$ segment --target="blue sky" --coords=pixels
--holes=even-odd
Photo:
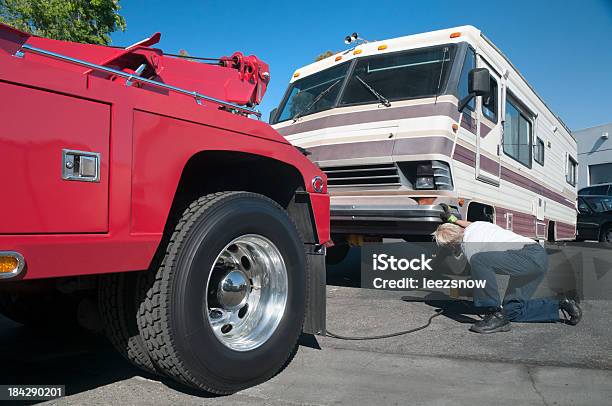
[[[348,34],[357,30],[363,38],[378,40],[467,24],[477,26],[508,56],[556,114],[560,116],[572,130],[585,128],[612,122],[612,0],[503,1],[383,1],[267,1],[199,1],[195,0],[159,1],[123,0],[121,14],[127,19],[127,31],[113,34],[113,45],[129,45],[157,31],[163,32],[159,47],[172,54],[184,48],[190,55],[214,57],[229,55],[237,50],[256,55],[270,65],[272,80],[261,107],[265,117],[280,102],[290,77],[296,68],[312,62],[317,55],[327,50],[339,51],[346,48],[342,39]]]

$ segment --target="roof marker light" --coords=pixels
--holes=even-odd
[[[450,34],[450,38],[457,38],[461,36],[461,33],[459,32],[454,32]]]
[[[378,50],[383,50],[387,49],[387,45],[385,44],[380,45],[378,46]]]
[[[335,59],[335,61],[340,61],[342,58],[342,56],[337,56]]]
[[[356,49],[355,51],[354,49],[353,55],[357,55],[362,53],[363,52],[362,49]]]
[[[300,73],[299,72],[295,72],[293,75],[293,78],[296,78],[300,76]]]

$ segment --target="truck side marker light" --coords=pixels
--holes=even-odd
[[[457,132],[459,128],[458,124],[454,123],[451,127],[453,131],[454,132],[456,133]]]
[[[324,189],[325,182],[323,180],[320,176],[315,176],[312,180],[312,184],[314,191],[318,193],[322,193]]]
[[[0,251],[0,279],[11,278],[18,275],[23,269],[25,265],[25,261],[22,255],[16,252],[10,251]]]

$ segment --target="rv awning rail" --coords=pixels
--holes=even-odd
[[[126,85],[130,85],[133,81],[164,89],[186,95],[194,98],[197,103],[201,105],[201,100],[205,100],[225,107],[247,115],[253,115],[260,119],[261,115],[259,111],[222,100],[193,91],[184,89],[160,82],[145,78],[118,70],[89,62],[50,51],[24,44],[21,48],[14,56],[23,57],[25,51],[89,68],[93,70],[109,73],[126,79]]]

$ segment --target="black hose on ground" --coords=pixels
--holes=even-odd
[[[443,314],[444,310],[442,309],[436,309],[435,313],[429,317],[427,323],[421,326],[411,329],[398,332],[381,335],[373,336],[344,336],[327,331],[326,336],[328,337],[345,340],[369,340],[389,338],[403,335],[417,332],[426,328],[430,326],[433,319]]]

